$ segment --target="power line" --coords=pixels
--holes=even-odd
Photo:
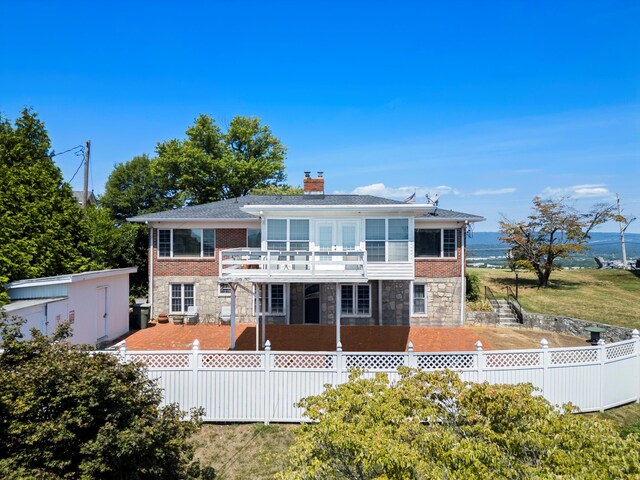
[[[73,153],[77,156],[83,155],[84,153],[84,146],[82,145],[78,145],[76,146],[58,153],[54,152],[51,156],[52,158],[56,156],[62,155],[69,152],[76,151]]]
[[[71,184],[71,181],[72,183],[74,179],[77,174],[82,167],[84,163],[84,156],[82,160],[80,163],[80,164],[68,183]]]

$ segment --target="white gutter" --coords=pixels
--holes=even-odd
[[[433,211],[436,207],[427,205],[419,206],[404,204],[348,205],[252,205],[241,206],[240,209],[251,214],[258,214],[265,211],[275,211],[279,212],[288,211],[296,212],[303,211],[337,211],[374,212],[383,211],[404,212],[425,213]]]
[[[468,221],[465,221],[461,238],[461,299],[460,316],[461,314],[460,324],[464,326],[465,320],[466,294],[465,261],[466,239],[466,232]]]
[[[153,312],[154,308],[153,297],[153,293],[154,263],[155,255],[153,250],[154,244],[154,230],[152,226],[150,226],[149,231],[149,237],[150,235],[149,244],[149,282],[148,299],[150,306],[150,310],[149,319],[154,318]]]

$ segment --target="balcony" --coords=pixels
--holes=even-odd
[[[333,252],[303,251],[267,251],[242,248],[222,250],[220,254],[220,279],[224,282],[237,282],[241,281],[258,282],[277,282],[281,283],[310,282],[324,283],[335,282],[367,282],[366,252],[358,250]]]

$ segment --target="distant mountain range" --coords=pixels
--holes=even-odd
[[[468,265],[482,267],[496,267],[503,266],[506,262],[507,245],[499,240],[500,232],[473,232],[471,237],[467,237],[467,251]],[[597,268],[593,257],[601,257],[607,260],[622,260],[622,253],[620,235],[616,232],[597,232],[591,234],[591,238],[588,243],[590,249],[581,254],[576,255],[569,260],[559,260],[559,264],[565,267]],[[640,234],[628,233],[625,235],[626,251],[628,260],[640,258]]]

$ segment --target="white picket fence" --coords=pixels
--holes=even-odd
[[[204,420],[212,422],[304,422],[302,410],[293,406],[300,398],[321,393],[327,383],[334,385],[347,381],[350,369],[361,368],[369,375],[380,372],[388,374],[392,379],[397,378],[397,367],[404,365],[428,371],[448,369],[458,372],[463,380],[499,384],[531,383],[553,404],[572,403],[584,412],[603,410],[634,401],[640,401],[640,336],[636,329],[632,339],[605,345],[602,340],[597,346],[570,348],[548,348],[546,340],[542,340],[539,350],[483,351],[480,341],[476,345],[476,351],[426,353],[414,352],[410,344],[407,352],[303,352],[270,351],[268,342],[265,351],[201,351],[196,340],[191,351],[129,351],[123,346],[116,353],[122,361],[144,363],[149,377],[157,380],[164,393],[164,403],[177,402],[184,411],[194,407],[204,407]]]

